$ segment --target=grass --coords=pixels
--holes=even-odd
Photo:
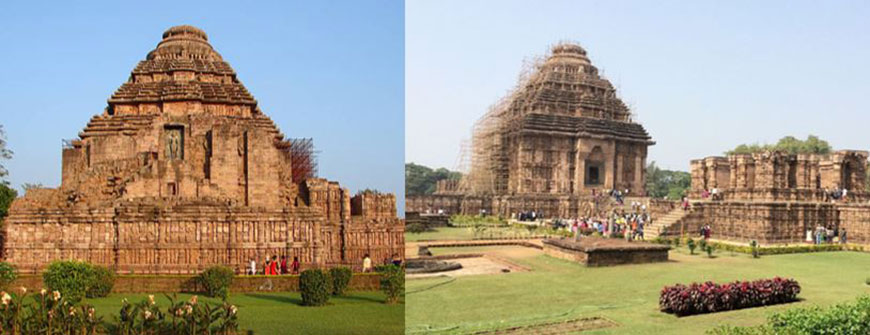
[[[458,334],[552,321],[598,316],[615,321],[618,327],[588,331],[583,334],[700,334],[720,324],[744,326],[762,324],[771,313],[799,306],[825,305],[852,300],[855,296],[870,293],[870,288],[864,283],[870,267],[870,255],[856,252],[830,252],[766,256],[756,259],[744,254],[717,251],[715,259],[703,255],[690,255],[684,246],[670,253],[670,261],[665,263],[589,268],[533,252],[518,252],[517,247],[498,247],[432,249],[435,254],[463,252],[492,252],[533,270],[503,274],[409,280],[407,284],[406,311],[407,334],[414,334],[426,332]],[[775,276],[793,277],[802,285],[801,302],[784,305],[756,308],[679,318],[658,311],[658,297],[662,286],[708,280],[718,282],[766,278]]]
[[[239,322],[242,330],[250,330],[257,334],[404,334],[404,304],[388,305],[383,303],[385,297],[379,292],[349,292],[345,297],[331,297],[328,306],[318,307],[302,307],[300,293],[292,292],[232,294],[229,301],[239,307]],[[113,294],[106,298],[88,299],[86,303],[94,305],[98,315],[103,316],[105,321],[112,321],[120,309],[122,299],[126,298],[133,303],[146,299],[148,294]],[[169,300],[161,294],[156,294],[157,303],[164,308],[169,305]],[[213,304],[220,303],[217,299],[200,297],[200,302],[204,301]],[[178,299],[188,300],[191,294],[179,294]]]
[[[406,242],[415,242],[427,240],[471,240],[477,238],[525,238],[530,237],[530,232],[526,229],[522,228],[504,227],[488,227],[475,237],[474,229],[470,227],[440,227],[432,231],[420,233],[406,233]],[[540,229],[531,234],[538,236],[545,233],[545,229]]]

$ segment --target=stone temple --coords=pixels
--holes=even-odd
[[[574,217],[588,215],[591,193],[614,189],[640,196],[644,193],[644,171],[648,145],[654,144],[646,130],[632,119],[632,113],[618,96],[615,89],[590,61],[585,50],[577,44],[563,43],[555,46],[544,60],[534,65],[531,72],[522,79],[514,91],[490,109],[475,125],[473,130],[470,169],[460,182],[441,181],[434,196],[408,196],[407,211],[445,210],[451,213],[478,214],[481,210],[505,216],[525,210],[534,210],[546,216]]]
[[[359,268],[364,254],[370,254],[376,264],[395,255],[403,256],[404,224],[397,216],[395,195],[364,191],[354,196],[336,182],[314,177],[309,148],[304,141],[288,140],[259,108],[257,102],[242,84],[229,64],[212,48],[204,31],[190,26],[176,26],[166,31],[155,49],[134,68],[128,80],[110,97],[103,113],[92,117],[77,139],[68,141],[63,149],[62,185],[55,189],[34,189],[14,201],[5,224],[3,257],[24,272],[36,272],[55,259],[78,259],[115,268],[120,273],[193,273],[212,265],[228,265],[242,273],[251,259],[261,265],[267,256],[299,257],[303,268],[348,265]]]
[[[670,219],[655,223],[661,235],[678,236],[681,232],[695,234],[702,225],[711,225],[715,238],[740,242],[756,241],[766,244],[802,243],[806,241],[806,232],[820,226],[837,230],[846,229],[848,242],[870,243],[870,196],[866,189],[868,151],[841,150],[825,154],[791,154],[775,151],[730,155],[726,157],[713,156],[691,161],[692,180],[690,193],[693,203],[691,211],[681,211]],[[722,199],[703,199],[701,193],[716,188]],[[835,189],[847,189],[846,199],[833,199],[830,195]]]

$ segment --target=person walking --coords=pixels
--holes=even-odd
[[[257,273],[256,265],[256,261],[253,259],[250,260],[250,265],[249,274],[252,275],[256,275]]]
[[[288,272],[287,264],[287,260],[285,256],[282,255],[281,257],[280,266],[280,274],[287,274]]]
[[[293,262],[291,264],[291,269],[293,274],[299,274],[300,264],[297,256],[294,256]]]
[[[846,230],[845,228],[841,228],[840,231],[840,243],[842,244],[846,244],[847,242],[847,235]]]
[[[273,254],[270,266],[270,270],[272,275],[279,275],[279,267],[278,258],[275,254],[274,256]]]

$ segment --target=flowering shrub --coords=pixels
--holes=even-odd
[[[0,334],[60,334],[79,335],[94,334],[98,332],[102,319],[95,316],[95,309],[88,305],[77,305],[69,302],[57,291],[49,292],[44,289],[30,299],[27,288],[21,287],[15,292],[0,292]]]
[[[680,284],[664,287],[661,292],[659,304],[662,311],[675,314],[681,316],[715,312],[777,304],[795,301],[800,290],[800,286],[795,280],[777,277],[770,279],[729,283],[720,285],[709,282],[700,284],[696,283],[687,286]]]
[[[122,335],[145,334],[174,334],[203,335],[207,334],[226,335],[238,333],[237,307],[224,301],[221,305],[213,306],[207,303],[200,303],[197,296],[193,296],[187,301],[176,301],[176,295],[166,297],[171,301],[165,314],[154,300],[154,296],[150,295],[147,300],[132,305],[125,299],[121,308],[117,326],[113,326],[111,333]]]
[[[97,317],[95,309],[91,305],[71,303],[61,292],[42,290],[38,293],[28,295],[28,290],[22,287],[15,292],[0,292],[0,334],[90,335],[97,334],[112,334],[125,335],[142,334],[165,335],[176,334],[199,335],[229,335],[238,333],[237,308],[225,302],[221,305],[212,306],[206,303],[198,303],[196,295],[188,301],[176,302],[174,296],[168,298],[171,302],[164,314],[151,295],[148,299],[137,304],[130,304],[125,299],[116,322],[105,325],[101,317]]]

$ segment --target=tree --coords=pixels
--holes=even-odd
[[[813,135],[809,135],[806,140],[801,140],[791,136],[786,136],[778,140],[776,144],[767,144],[761,145],[757,143],[751,144],[740,144],[733,149],[724,153],[728,155],[737,154],[749,154],[767,151],[780,151],[792,154],[828,154],[832,149],[828,142]]]
[[[691,184],[691,174],[687,172],[681,171],[665,170],[657,167],[654,161],[649,163],[646,169],[646,191],[650,197],[661,198],[666,196],[670,199],[678,199],[682,197]]]
[[[8,213],[8,210],[12,202],[17,196],[17,192],[15,189],[4,183],[0,183],[0,223],[5,218]]]
[[[447,179],[459,180],[463,174],[453,171],[443,168],[433,169],[426,166],[410,163],[405,164],[405,173],[406,195],[418,195],[431,194],[435,191],[437,181]]]
[[[0,182],[6,183],[5,178],[8,174],[8,172],[2,163],[2,160],[7,160],[12,158],[12,151],[7,148],[7,144],[5,135],[5,131],[3,129],[2,125],[0,125]]]

